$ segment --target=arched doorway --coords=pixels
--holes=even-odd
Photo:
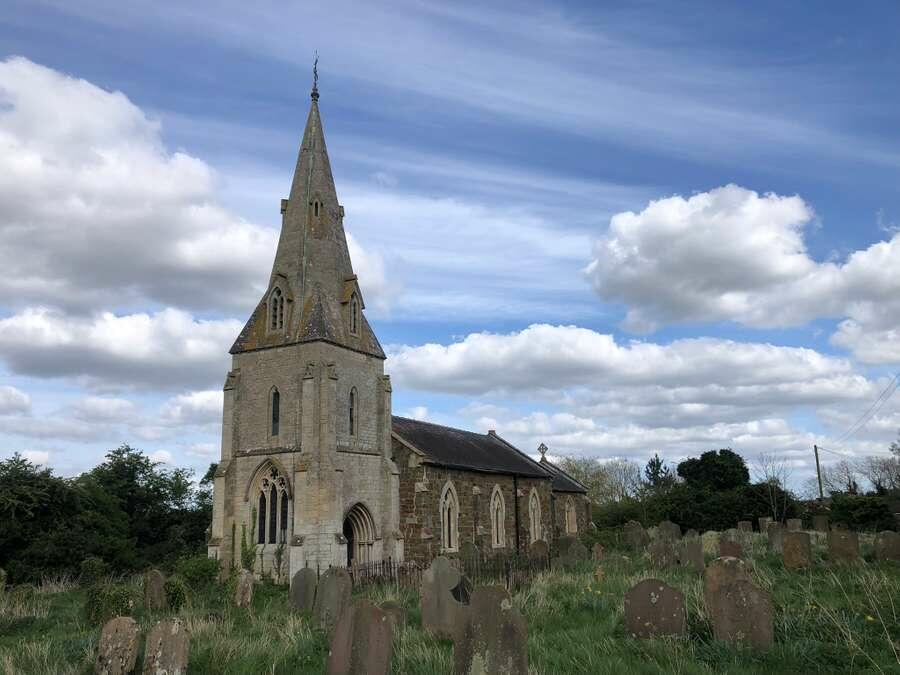
[[[355,564],[362,564],[370,562],[370,551],[375,539],[375,531],[374,522],[368,510],[364,505],[357,503],[348,512],[343,524],[343,534],[346,540],[347,556],[347,566],[349,567]]]

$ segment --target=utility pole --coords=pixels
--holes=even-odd
[[[818,483],[819,491],[819,500],[821,501],[824,499],[820,466],[819,459],[818,446],[814,444],[814,450],[816,465]]]

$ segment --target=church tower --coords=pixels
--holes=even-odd
[[[227,568],[246,566],[252,553],[256,573],[291,576],[305,566],[321,568],[404,558],[399,519],[399,472],[391,458],[391,385],[384,371],[385,355],[364,314],[364,299],[352,267],[343,226],[344,209],[338,202],[318,105],[319,93],[314,83],[311,104],[288,198],[281,200],[281,232],[267,290],[231,348],[232,366],[224,385],[221,460],[215,477],[213,515],[208,551]]]

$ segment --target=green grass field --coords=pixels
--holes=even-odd
[[[766,552],[763,538],[755,534],[749,556],[759,584],[772,592],[776,608],[775,623],[776,647],[766,652],[736,649],[714,641],[703,601],[701,577],[681,569],[662,572],[651,570],[643,558],[602,562],[605,574],[602,582],[595,581],[593,563],[573,572],[549,572],[515,594],[515,601],[528,620],[531,672],[546,675],[565,673],[900,673],[900,566],[867,561],[854,566],[830,567],[825,560],[821,539],[815,543],[816,568],[807,572],[784,571],[779,557]],[[179,612],[192,635],[190,673],[323,673],[328,642],[306,619],[289,613],[286,588],[265,583],[258,585],[251,610],[235,609],[223,586],[192,593]],[[68,582],[46,582],[41,588],[8,590],[0,601],[0,669],[4,673],[90,673],[100,629],[86,624],[83,611],[85,592]],[[662,579],[685,592],[690,636],[684,639],[636,640],[625,636],[622,597],[631,586],[648,576]],[[378,601],[393,599],[409,609],[409,625],[396,637],[394,673],[446,673],[451,671],[452,644],[430,638],[421,629],[416,590],[370,586],[357,594]],[[139,608],[133,613],[145,633],[161,615],[149,616]],[[863,544],[863,557],[870,558],[871,544]]]

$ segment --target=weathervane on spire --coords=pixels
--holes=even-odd
[[[314,79],[311,97],[313,100],[317,101],[319,97],[317,86],[318,78],[317,63],[318,65],[318,54],[316,49],[313,70]]]

